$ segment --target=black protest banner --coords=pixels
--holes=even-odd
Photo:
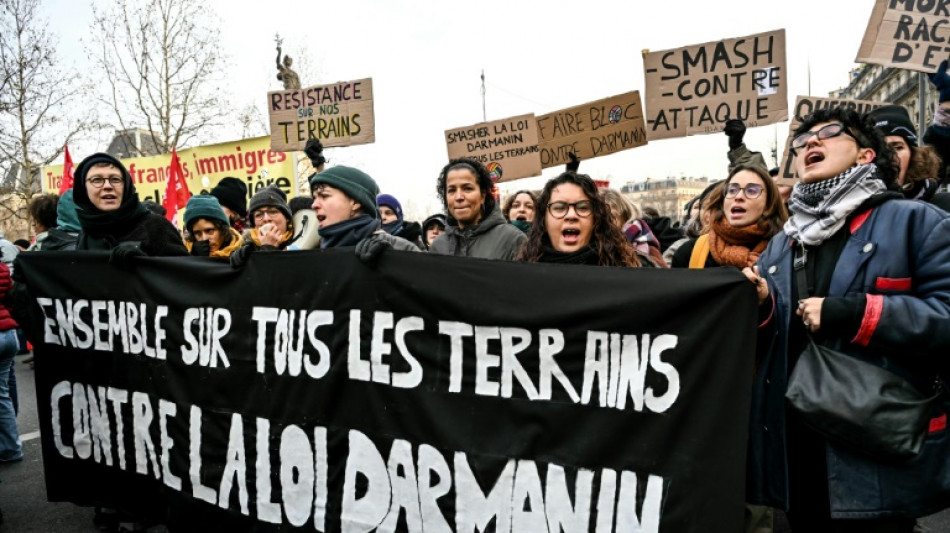
[[[853,110],[858,113],[863,115],[874,109],[889,104],[880,102],[808,96],[798,96],[793,109],[793,115],[789,127],[789,133],[786,140],[780,171],[778,178],[782,184],[793,185],[798,180],[794,167],[795,159],[790,152],[791,143],[793,139],[793,133],[804,121],[807,117],[819,110],[828,110],[840,107]]]
[[[697,532],[738,530],[742,522],[748,409],[755,338],[755,298],[752,286],[735,270],[669,271],[495,262],[389,251],[370,269],[346,250],[256,254],[242,271],[198,258],[138,260],[133,272],[116,269],[101,254],[39,253],[21,257],[34,305],[29,333],[36,342],[36,379],[48,499],[104,505],[166,520],[171,531],[486,531],[491,523],[495,531]]]
[[[787,77],[784,29],[676,49],[644,53],[647,137],[651,140],[721,132],[728,119],[739,119],[750,127],[770,124],[786,120],[788,114],[787,91]]]
[[[556,111],[537,117],[541,163],[545,169],[570,162],[568,153],[573,153],[583,160],[610,154],[644,145],[647,141],[639,91],[635,91]]]
[[[950,58],[950,2],[935,0],[876,0],[855,61],[924,72],[935,72],[942,60]]]
[[[271,149],[275,151],[302,151],[309,139],[319,139],[324,147],[348,146],[375,142],[375,122],[372,78],[352,80],[291,90],[272,91],[267,93],[270,128]]]

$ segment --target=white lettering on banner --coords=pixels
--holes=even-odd
[[[119,352],[131,355],[143,355],[151,358],[166,359],[166,351],[163,345],[166,335],[162,320],[168,316],[168,306],[160,305],[150,308],[143,303],[104,301],[99,300],[36,298],[37,302],[44,315],[43,325],[44,342],[61,346],[109,352]],[[88,314],[88,323],[82,318]]]
[[[493,522],[497,531],[562,531],[569,533],[587,532],[592,512],[596,512],[595,531],[606,533],[658,533],[663,506],[665,478],[655,475],[642,475],[629,471],[573,469],[574,486],[569,489],[564,466],[523,459],[509,459],[492,482],[475,471],[466,452],[443,452],[430,445],[385,437],[392,444],[384,447],[359,430],[349,431],[342,490],[341,529],[346,532],[393,531],[403,523],[411,532],[481,532]],[[300,426],[288,424],[274,437],[269,420],[232,414],[225,463],[217,481],[202,469],[202,410],[197,406],[183,406],[142,393],[62,381],[53,386],[51,397],[55,450],[64,458],[113,466],[124,464],[124,440],[133,440],[136,474],[161,480],[171,490],[184,491],[179,473],[187,472],[194,498],[269,523],[326,530],[329,458],[327,427],[314,427],[312,437]],[[125,434],[119,422],[113,431],[101,418],[111,402],[118,421],[132,417],[132,434]],[[455,519],[444,514],[438,502],[454,490]],[[246,450],[245,429],[249,424],[255,432],[253,453]],[[72,417],[70,426],[77,428],[68,438],[59,431],[64,417]],[[252,496],[248,491],[249,458],[256,486]],[[189,426],[185,432],[169,430],[173,424]],[[189,451],[171,457],[176,445]],[[159,425],[157,446],[152,440],[155,425]],[[184,434],[189,443],[176,442],[175,436]],[[277,465],[276,476],[271,476],[272,463]]]

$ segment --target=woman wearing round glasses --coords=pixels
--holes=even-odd
[[[105,153],[97,153],[86,158],[77,166],[75,176],[74,199],[81,228],[77,250],[111,250],[116,262],[123,263],[128,257],[145,255],[156,256],[188,255],[177,229],[164,217],[150,213],[140,202],[130,175],[120,161]]]
[[[674,254],[672,266],[676,268],[707,268],[721,266],[732,266],[743,269],[754,265],[772,237],[780,231],[787,217],[786,211],[777,187],[765,171],[758,166],[739,166],[734,168],[728,178],[704,206],[709,218],[708,232],[682,245]]]
[[[236,268],[243,267],[252,253],[259,250],[267,252],[285,250],[293,237],[293,220],[291,211],[286,199],[286,194],[277,187],[271,186],[258,191],[251,199],[248,210],[251,228],[246,231],[243,237],[245,243],[230,256],[231,265]]]
[[[641,258],[627,241],[618,227],[613,222],[609,208],[597,192],[596,186],[589,176],[572,172],[566,172],[548,181],[540,196],[538,205],[544,210],[537,216],[519,256],[523,261],[612,266],[637,267],[650,264],[646,258]]]
[[[892,463],[833,443],[807,425],[785,399],[789,375],[811,335],[826,347],[882,365],[914,382],[933,386],[937,364],[945,364],[950,342],[950,216],[926,203],[906,201],[896,189],[897,158],[872,121],[847,109],[819,110],[799,126],[791,143],[800,182],[794,186],[789,202],[790,219],[761,256],[755,270],[746,271],[754,280],[762,275],[768,282],[756,284],[766,319],[760,327],[759,366],[754,383],[750,427],[748,501],[786,509],[794,531],[866,531],[911,533],[915,518],[941,510],[944,502],[921,482],[946,463],[947,430],[929,434],[919,455],[911,462]]]

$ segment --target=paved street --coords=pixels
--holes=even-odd
[[[33,370],[23,362],[25,356],[17,356],[15,367],[20,400],[19,427],[24,446],[24,461],[0,465],[0,506],[4,519],[0,531],[14,533],[91,533],[100,531],[92,524],[93,510],[68,503],[47,503],[42,464]],[[921,531],[928,533],[950,533],[950,510],[921,521]],[[774,533],[786,533],[790,532],[781,517]],[[161,527],[150,528],[148,533],[164,533],[165,529]]]

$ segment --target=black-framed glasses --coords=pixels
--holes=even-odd
[[[577,216],[587,218],[592,212],[592,203],[588,200],[584,200],[574,203],[570,203],[559,201],[548,204],[547,209],[552,216],[557,219],[561,219],[567,216],[570,208],[573,208]]]
[[[112,176],[107,178],[100,176],[88,178],[87,177],[86,182],[97,188],[103,187],[107,180],[113,188],[123,185],[124,181],[122,177],[118,177]]]
[[[279,209],[271,207],[264,207],[266,208],[261,208],[254,212],[253,217],[255,221],[262,221],[265,215],[272,218],[283,213]]]
[[[741,191],[747,199],[755,199],[761,196],[765,188],[763,185],[752,183],[745,185],[747,186],[742,187],[735,183],[730,183],[724,193],[726,198],[736,198]]]
[[[814,135],[819,140],[825,140],[845,134],[857,140],[855,136],[841,123],[831,123],[815,131],[811,131],[805,132],[795,137],[791,143],[790,152],[793,156],[797,156],[797,152],[806,146],[810,138]]]

